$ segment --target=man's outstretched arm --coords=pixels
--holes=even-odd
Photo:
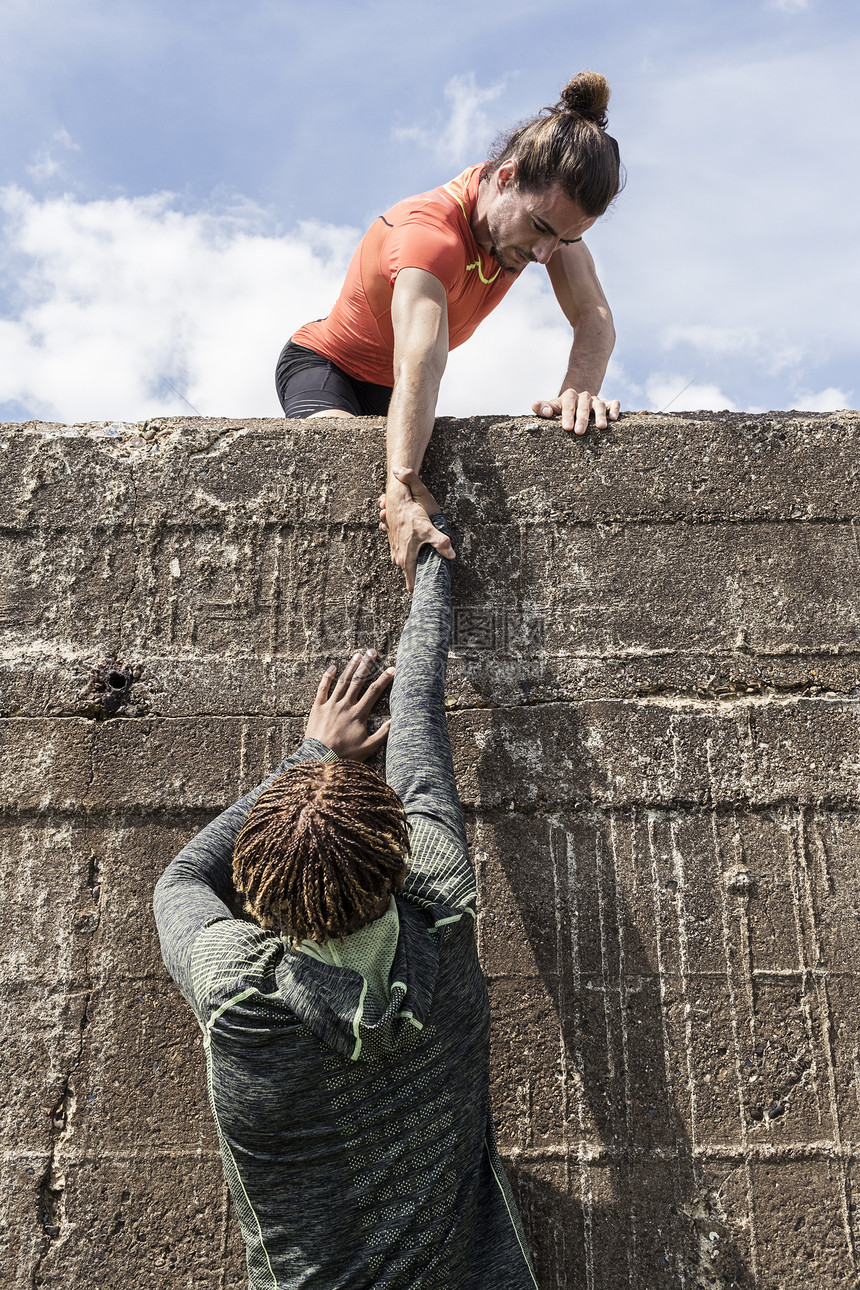
[[[396,673],[390,701],[392,717],[386,753],[386,780],[402,799],[409,822],[413,851],[404,889],[414,900],[472,908],[476,897],[474,876],[468,854],[463,813],[457,791],[444,697],[451,628],[450,564],[428,543],[419,552],[411,611],[398,644]],[[448,532],[448,525],[436,502],[412,472],[401,472],[401,478],[441,531]]]
[[[447,360],[448,348],[447,296],[442,282],[431,273],[419,268],[403,268],[396,278],[392,301],[392,320],[394,331],[394,387],[388,414],[387,439],[386,505],[387,528],[392,560],[404,570],[408,590],[413,590],[418,549],[427,541],[448,559],[455,556],[449,538],[431,523],[426,510],[415,502],[409,489],[392,473],[395,465],[419,471],[433,428],[438,391]]]
[[[598,396],[615,340],[615,332],[611,312],[596,273],[592,257],[582,241],[574,244],[560,247],[547,263],[547,269],[554,292],[565,316],[573,328],[574,336],[567,369],[558,398],[538,400],[531,410],[543,417],[561,416],[563,428],[583,435],[592,412],[597,428],[606,428],[607,420],[617,420],[621,408],[617,400],[605,401]]]

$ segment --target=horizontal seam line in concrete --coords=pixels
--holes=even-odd
[[[509,703],[454,703],[445,707],[448,714],[487,712],[509,715],[516,712],[536,711],[552,707],[566,707],[577,711],[597,705],[632,705],[643,708],[672,708],[680,715],[720,714],[745,708],[767,708],[796,706],[803,702],[813,702],[822,707],[836,705],[848,708],[860,703],[860,676],[856,685],[843,690],[830,686],[764,687],[718,695],[694,694],[686,690],[664,689],[621,694],[578,695],[563,699],[551,698]],[[50,705],[41,711],[22,712],[19,707],[0,708],[0,722],[67,721],[77,720],[101,726],[107,723],[128,725],[145,721],[169,722],[207,720],[232,721],[299,721],[307,719],[307,709],[295,711],[286,709],[246,711],[216,710],[172,711],[148,706],[142,701],[126,705],[139,709],[135,714],[121,712],[95,716],[92,709],[99,706],[95,700],[76,708],[69,704],[59,709]]]
[[[523,1147],[507,1146],[499,1141],[499,1150],[502,1157],[521,1163],[533,1160],[574,1158],[583,1163],[597,1163],[605,1159],[629,1160],[653,1158],[671,1160],[681,1159],[770,1160],[782,1160],[818,1158],[827,1159],[857,1159],[860,1155],[860,1142],[842,1142],[820,1141],[778,1144],[761,1143],[698,1143],[694,1146],[683,1145],[673,1148],[656,1145],[642,1148],[602,1143],[592,1144],[586,1140],[574,1141],[567,1145],[561,1143],[537,1147]]]
[[[121,1150],[100,1150],[95,1147],[79,1146],[64,1146],[63,1160],[80,1161],[95,1157],[100,1160],[137,1162],[152,1159],[184,1159],[221,1161],[220,1150],[206,1147],[174,1147],[147,1144],[136,1150],[134,1147]],[[28,1162],[35,1157],[41,1161],[44,1156],[44,1147],[41,1151],[34,1147],[23,1146],[6,1150],[0,1154],[0,1159],[5,1164],[13,1164],[17,1161]]]
[[[836,643],[830,645],[808,646],[787,646],[780,650],[756,650],[747,646],[739,648],[715,646],[704,650],[635,647],[628,650],[597,652],[537,649],[532,652],[472,647],[450,648],[448,660],[472,662],[479,658],[530,663],[564,661],[606,663],[648,661],[653,659],[746,662],[806,659],[815,662],[822,660],[860,657],[860,645]],[[215,663],[225,666],[236,664],[255,664],[268,669],[287,664],[303,664],[310,669],[340,650],[334,647],[311,654],[278,653],[264,657],[254,652],[228,654],[213,652],[163,654],[153,652],[138,643],[138,653],[142,648],[149,665],[166,664],[172,667],[203,667]],[[32,658],[35,663],[71,667],[86,665],[99,653],[98,648],[57,658],[53,655],[15,653],[11,646],[8,653],[0,652],[0,666],[27,662]],[[454,603],[454,612],[478,608],[489,612],[511,608],[507,601],[480,604]],[[527,610],[537,622],[541,615],[554,609],[564,612],[565,606],[539,605],[532,601],[515,606]]]
[[[597,799],[573,798],[546,803],[517,802],[515,811],[502,804],[486,805],[463,803],[464,814],[486,820],[515,817],[540,818],[552,823],[560,813],[570,812],[583,822],[613,813],[623,817],[636,813],[670,814],[674,813],[715,815],[719,817],[736,815],[740,811],[749,816],[765,815],[772,812],[810,810],[821,813],[845,812],[851,814],[860,811],[860,799],[838,798],[831,795],[822,795],[816,798],[776,798],[765,801],[753,801],[740,797],[726,797],[714,802],[690,799],[651,799],[631,798],[602,802]],[[186,818],[204,817],[212,819],[243,790],[228,791],[218,804],[180,806],[170,805],[163,814],[153,803],[133,801],[117,805],[80,801],[71,806],[53,801],[39,807],[20,807],[7,803],[0,805],[0,820],[36,820],[52,815],[65,820],[92,816],[122,820],[132,815],[141,820],[182,820]],[[270,771],[261,771],[261,781]]]
[[[719,513],[696,514],[678,512],[673,515],[640,513],[634,515],[617,513],[577,518],[561,511],[557,516],[533,517],[526,510],[492,526],[501,530],[518,527],[520,522],[528,522],[529,531],[542,528],[557,529],[560,523],[579,529],[655,526],[669,528],[685,524],[693,528],[719,524],[764,527],[805,525],[842,526],[850,529],[860,517],[860,505],[857,510],[840,515],[778,516]],[[0,523],[0,536],[39,533],[85,532],[90,535],[124,532],[138,536],[150,529],[165,529],[190,533],[211,531],[224,525],[219,523],[174,521],[166,514],[156,519],[143,518],[132,524],[121,519],[109,524],[99,522],[55,525]],[[355,519],[308,521],[302,520],[286,523],[281,520],[266,520],[246,523],[241,527],[258,531],[350,531],[376,533],[377,521]],[[244,506],[252,506],[254,502],[246,501]],[[482,520],[481,528],[490,527]]]
[[[519,1162],[546,1159],[564,1159],[570,1156],[585,1162],[607,1159],[642,1159],[715,1158],[733,1160],[836,1158],[855,1159],[860,1157],[860,1142],[844,1142],[840,1145],[827,1141],[769,1144],[712,1142],[674,1148],[657,1145],[645,1147],[625,1146],[603,1143],[591,1144],[586,1140],[574,1141],[567,1145],[562,1143],[521,1148],[499,1144],[501,1157]],[[112,1161],[131,1162],[152,1159],[220,1160],[220,1150],[202,1147],[171,1147],[148,1143],[136,1149],[98,1151],[93,1147],[78,1145],[65,1148],[63,1158],[77,1163],[95,1156]],[[22,1147],[3,1152],[0,1160],[9,1164],[41,1157],[36,1148]]]
[[[568,968],[536,969],[532,972],[506,972],[496,973],[485,970],[484,975],[487,982],[529,981],[550,979],[554,982],[563,973],[568,980],[597,980],[596,993],[606,989],[613,993],[617,991],[619,981],[623,980],[628,991],[640,982],[683,981],[689,979],[716,979],[725,980],[727,974],[725,968],[673,970],[664,969],[647,972],[605,973],[604,967],[596,966],[593,970]],[[808,968],[801,965],[795,968],[777,969],[770,968],[752,969],[750,974],[753,978],[765,981],[769,979],[780,980],[798,978],[802,980],[806,978],[853,980],[860,974],[860,970],[833,970],[823,966]],[[483,930],[486,937],[492,933],[492,923]]]
[[[584,696],[568,699],[555,698],[524,703],[500,704],[483,703],[450,705],[445,709],[448,714],[471,712],[495,712],[507,714],[555,707],[577,709],[588,706],[605,705],[655,707],[671,706],[673,701],[697,709],[724,709],[755,706],[768,707],[805,704],[823,706],[841,705],[854,707],[860,703],[860,695],[841,694],[831,689],[829,693],[813,694],[804,692],[810,687],[764,694],[756,690],[750,693],[713,697],[694,696],[682,690],[675,699],[672,691],[640,695]],[[133,716],[129,714],[97,717],[74,711],[30,713],[0,713],[0,721],[7,724],[49,720],[53,722],[80,721],[96,726],[145,722],[188,722],[200,720],[236,721],[301,720],[307,717],[306,710],[297,711],[263,712],[196,711],[187,713],[170,713],[151,709]]]
[[[510,972],[493,972],[484,968],[484,977],[490,983],[523,982],[546,982],[548,987],[556,985],[561,974],[569,981],[588,980],[597,982],[595,994],[607,989],[616,993],[620,979],[625,981],[629,990],[637,983],[707,979],[725,980],[727,974],[725,968],[691,969],[683,974],[679,968],[674,971],[629,972],[622,977],[618,972],[605,974],[603,967],[596,966],[593,970],[566,968],[536,968],[532,971]],[[821,980],[853,980],[860,974],[860,970],[838,970],[820,966],[813,968],[799,966],[795,968],[776,969],[770,968],[752,969],[751,977],[766,982],[813,978]],[[47,979],[17,975],[15,979],[4,983],[4,992],[11,995],[38,987],[45,998],[60,997],[76,998],[87,992],[85,985],[69,988],[73,983],[66,979]],[[111,968],[96,980],[95,990],[103,991],[121,983],[126,986],[160,986],[173,993],[175,987],[166,970],[142,976],[118,974]],[[478,914],[484,921],[484,936],[492,936],[493,922],[487,920],[487,911],[481,909]],[[182,1044],[190,1048],[196,1037],[185,1040],[179,1038],[169,1041],[173,1047]],[[144,1006],[157,1006],[144,1000]],[[152,887],[158,875],[152,875]]]
[[[37,986],[45,999],[56,997],[75,999],[87,993],[87,986],[79,983],[77,978],[60,978],[53,979],[16,975],[14,980],[3,981],[3,993],[9,995],[26,991]],[[126,986],[155,984],[168,988],[172,992],[176,988],[166,971],[154,972],[144,976],[121,974],[112,967],[97,977],[94,991],[102,991],[118,982]],[[152,888],[159,875],[152,875]]]
[[[607,1159],[641,1159],[714,1158],[732,1160],[835,1158],[860,1158],[860,1142],[844,1142],[839,1146],[828,1141],[770,1144],[698,1143],[694,1146],[674,1148],[656,1145],[641,1147],[573,1141],[568,1145],[562,1144],[520,1148],[498,1144],[503,1158],[519,1162],[534,1160],[574,1157],[585,1162]],[[171,1147],[148,1143],[137,1148],[98,1151],[93,1147],[78,1145],[65,1148],[64,1159],[79,1163],[92,1157],[130,1163],[150,1160],[220,1160],[220,1151],[213,1148],[188,1146]],[[23,1146],[4,1151],[0,1158],[6,1164],[41,1159],[43,1152]]]

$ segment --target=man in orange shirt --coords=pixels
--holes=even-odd
[[[428,515],[394,473],[395,466],[418,471],[432,432],[439,387],[449,350],[464,342],[505,295],[528,262],[546,265],[554,292],[574,334],[568,367],[558,397],[536,401],[532,411],[543,417],[561,416],[563,429],[584,433],[592,414],[598,428],[619,417],[619,402],[602,400],[598,394],[614,343],[613,319],[582,237],[613,201],[622,184],[618,146],[605,130],[609,88],[601,74],[582,71],[568,83],[557,106],[512,132],[488,163],[470,168],[446,185],[401,202],[376,221],[355,251],[341,294],[328,318],[300,327],[282,351],[275,376],[279,397],[286,417],[387,415],[387,483],[380,505],[380,527],[387,528],[392,559],[403,569],[411,592],[418,551],[428,541],[446,558],[455,558],[449,538],[431,524]]]

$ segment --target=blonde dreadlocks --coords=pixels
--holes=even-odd
[[[262,927],[277,928],[296,941],[340,939],[368,924],[383,911],[383,899],[391,889],[401,887],[410,850],[405,811],[399,797],[378,774],[363,763],[341,759],[336,762],[305,762],[288,769],[259,797],[236,841],[233,862],[234,885],[245,898],[245,908]]]

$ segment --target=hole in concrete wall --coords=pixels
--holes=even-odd
[[[96,711],[94,715],[103,717],[116,715],[125,710],[132,699],[132,687],[142,674],[143,668],[142,664],[131,662],[121,662],[113,655],[93,667],[88,691],[95,701]]]

